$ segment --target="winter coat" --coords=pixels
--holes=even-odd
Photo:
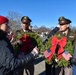
[[[8,35],[6,33],[1,30],[0,31],[0,75],[13,75],[16,70],[21,69],[24,65],[25,67],[25,63],[26,64],[34,59],[34,57],[31,53],[25,56],[20,58],[16,58],[14,54],[14,50],[13,47],[10,42],[6,35]]]

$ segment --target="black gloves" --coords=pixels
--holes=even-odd
[[[70,57],[70,62],[76,66],[76,47],[75,45],[73,57],[71,59]]]
[[[74,58],[70,58],[70,63],[76,66],[76,59]]]

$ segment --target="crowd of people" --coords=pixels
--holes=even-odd
[[[33,39],[33,41],[31,40],[32,38],[26,33],[31,33],[31,34],[35,32],[32,31],[32,27],[31,24],[32,20],[27,16],[23,16],[21,19],[21,21],[22,29],[20,30],[18,30],[14,33],[10,32],[8,35],[8,26],[9,20],[8,18],[4,16],[0,16],[0,58],[1,56],[0,61],[0,75],[23,75],[24,69],[26,74],[27,75],[34,75],[34,70],[35,70],[34,66],[34,62],[35,58],[37,58],[39,55],[38,43],[37,43],[36,39]],[[56,68],[54,63],[51,65],[50,71],[48,70],[46,70],[46,75],[73,75],[73,64],[76,65],[76,34],[72,31],[71,31],[70,27],[70,23],[72,22],[71,20],[66,18],[62,16],[63,17],[59,17],[58,22],[58,26],[54,28],[51,32],[47,34],[47,37],[44,35],[42,40],[43,44],[46,44],[46,41],[52,36],[56,35],[60,35],[61,37],[65,37],[64,36],[69,40],[71,41],[73,48],[74,52],[72,57],[71,58],[70,56],[68,61],[71,63],[67,65],[69,66],[64,67],[66,66],[63,66],[59,67],[58,65]],[[15,54],[14,46],[16,46],[16,44],[19,48],[19,49],[18,53]],[[17,36],[20,36],[21,34],[25,34],[24,35],[17,39],[16,40]],[[62,55],[66,50],[63,50],[65,51],[61,51],[63,52],[58,55]],[[57,54],[58,52],[59,51],[54,52]],[[54,60],[54,62],[56,62],[57,65],[57,61]],[[52,68],[53,70],[52,72],[51,70]],[[52,67],[52,65],[53,65],[55,66]],[[51,48],[50,51],[52,51]],[[58,48],[57,50],[59,50]]]

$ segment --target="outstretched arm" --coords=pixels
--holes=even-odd
[[[0,67],[5,67],[5,68],[9,70],[7,71],[10,71],[21,68],[22,67],[28,63],[29,62],[33,61],[35,58],[36,57],[38,56],[39,52],[38,53],[38,48],[36,46],[31,53],[20,58],[16,58],[12,52],[13,49],[12,48],[8,48],[7,45],[8,44],[3,44],[0,48],[0,58],[1,56],[0,63]],[[1,44],[1,43],[0,42],[0,44]]]
[[[49,38],[53,35],[58,31],[59,31],[59,27],[58,26],[54,28],[48,35],[49,36],[44,36],[42,39],[43,44],[45,44],[48,39]]]
[[[56,27],[49,33],[48,38],[55,34],[59,29],[59,27]]]

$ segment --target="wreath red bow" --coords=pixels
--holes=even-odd
[[[50,48],[51,52],[51,54],[48,58],[49,62],[51,60],[54,55],[56,51],[57,45],[58,47],[57,58],[59,61],[62,57],[62,53],[64,52],[64,48],[66,45],[66,37],[61,38],[60,40],[56,38],[58,37],[54,36],[53,35],[52,42],[52,47]]]

